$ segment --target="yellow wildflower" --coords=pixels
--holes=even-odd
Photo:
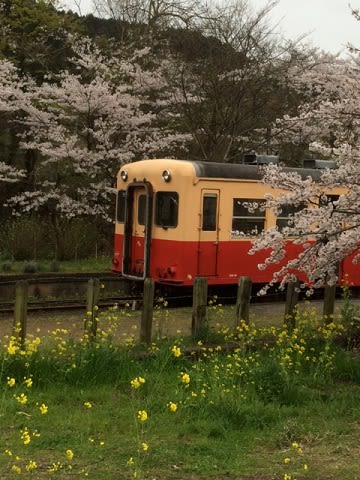
[[[137,389],[142,385],[145,383],[145,379],[142,377],[137,377],[130,381],[132,388]]]
[[[145,442],[144,442],[141,444],[142,450],[146,452],[149,448],[148,444]]]
[[[24,445],[29,445],[31,442],[31,438],[30,433],[27,427],[25,427],[21,432],[21,433],[20,437],[23,442]]]
[[[148,420],[148,416],[146,411],[144,410],[139,410],[137,416],[138,419],[142,422],[144,422]]]
[[[188,385],[190,382],[190,377],[188,373],[181,373],[181,380],[183,384]]]
[[[73,459],[74,455],[73,451],[71,449],[67,449],[65,453],[66,453],[66,456],[69,461],[71,461]]]
[[[44,415],[48,413],[48,406],[43,403],[42,403],[39,408],[41,414]]]
[[[10,388],[15,386],[16,382],[15,378],[13,378],[7,377],[7,384]]]
[[[174,345],[171,350],[173,355],[176,357],[180,357],[181,353],[181,351],[180,347],[179,347],[175,345]]]
[[[172,402],[169,402],[168,405],[169,410],[173,413],[175,413],[176,412],[178,407],[176,403]]]
[[[25,469],[29,472],[30,472],[36,469],[37,467],[37,463],[35,461],[31,460],[29,460],[29,461],[25,467]]]
[[[62,466],[60,462],[56,462],[54,463],[49,467],[49,471],[51,472],[55,472],[61,469]]]
[[[18,402],[18,403],[23,404],[23,405],[27,403],[28,399],[26,395],[23,393],[22,392],[19,396],[15,396],[15,397]]]
[[[83,406],[87,409],[91,409],[93,405],[92,404],[91,402],[87,401],[83,403]]]
[[[10,355],[15,355],[19,348],[13,341],[10,341],[8,346],[7,349],[7,353]]]
[[[21,468],[19,466],[15,465],[14,464],[11,468],[11,471],[16,474],[20,474],[21,472]]]
[[[31,388],[33,384],[33,382],[32,378],[28,377],[30,378],[26,378],[25,376],[24,381],[24,382],[27,388]]]

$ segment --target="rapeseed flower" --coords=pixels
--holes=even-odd
[[[61,469],[62,466],[60,462],[56,462],[54,463],[49,467],[49,471],[51,472],[55,472]]]
[[[87,401],[83,403],[83,406],[87,409],[91,409],[93,405],[92,404],[91,402]]]
[[[25,467],[26,471],[30,472],[36,469],[37,467],[37,463],[35,461],[31,460],[29,460],[29,461]]]
[[[41,343],[41,339],[38,337],[35,338],[31,340],[32,341],[27,342],[26,349],[26,353],[29,357],[30,356],[38,351],[38,348]]]
[[[11,468],[11,471],[16,474],[21,474],[21,468],[18,466],[17,465],[13,465]]]
[[[183,373],[182,371],[181,376],[181,380],[183,384],[188,385],[190,382],[190,377],[188,373]]]
[[[7,377],[7,384],[10,388],[15,386],[16,382],[15,378],[13,378]]]
[[[18,403],[23,404],[23,405],[27,403],[28,399],[27,395],[26,395],[23,393],[22,392],[19,396],[15,396],[15,397],[18,402]]]
[[[178,407],[176,403],[172,402],[169,402],[168,405],[169,410],[173,413],[175,413],[176,412]]]
[[[173,355],[177,358],[180,357],[181,353],[181,351],[180,347],[179,347],[175,345],[174,345],[171,350]]]
[[[44,415],[48,413],[48,406],[43,403],[42,403],[39,408],[41,414]]]
[[[145,452],[148,451],[149,447],[147,443],[146,442],[142,442],[141,446],[143,451]]]
[[[23,442],[24,445],[29,445],[31,442],[31,438],[30,433],[27,427],[25,427],[21,432],[20,437]]]
[[[74,455],[73,451],[71,449],[67,449],[65,453],[68,460],[71,461],[73,459]]]
[[[10,341],[7,347],[7,353],[10,355],[15,355],[19,349],[19,347],[15,342],[14,344],[14,340],[10,340]]]
[[[148,415],[146,411],[144,410],[139,410],[137,416],[138,419],[142,422],[144,422],[148,420]]]
[[[25,376],[24,381],[24,382],[27,388],[31,388],[33,384],[33,381],[31,377],[27,378]]]
[[[132,388],[136,389],[141,388],[139,387],[145,383],[145,379],[142,377],[137,377],[130,381],[130,383]]]

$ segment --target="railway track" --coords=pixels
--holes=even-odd
[[[26,280],[28,284],[28,297],[27,308],[28,312],[70,310],[87,309],[87,288],[90,279],[98,279],[102,286],[96,304],[101,308],[109,308],[115,305],[124,306],[128,304],[134,310],[140,307],[142,303],[142,292],[129,290],[127,281],[117,274],[106,272],[100,273],[40,273],[36,274],[0,276],[0,313],[9,313],[14,311],[16,288],[18,282]],[[192,305],[192,289],[182,290],[178,292],[165,295],[161,300],[162,292],[158,292],[155,301],[160,307],[166,302],[166,306],[172,308]],[[209,293],[209,299],[215,304],[234,304],[236,300],[236,289],[219,291],[212,289]],[[284,301],[284,293],[280,293],[260,297],[254,294],[250,303],[276,304]]]
[[[99,288],[97,305],[101,307],[109,307],[115,304],[124,305],[127,303],[133,305],[140,300],[140,296],[128,291],[127,286],[123,278],[118,275],[107,272],[101,273],[43,273],[23,275],[6,275],[0,276],[0,312],[10,312],[14,310],[17,286],[21,283],[26,282],[27,296],[28,297],[27,306],[28,311],[86,309],[88,288],[89,280],[97,279]]]
[[[50,311],[69,310],[85,310],[87,305],[85,301],[83,301],[68,299],[70,300],[54,300],[32,301],[28,302],[27,307],[28,312]],[[116,305],[123,307],[127,305],[134,310],[138,308],[141,303],[141,297],[135,297],[118,297],[102,299],[97,303],[100,308],[110,308]],[[14,302],[0,302],[0,313],[10,313],[14,311]]]
[[[41,312],[81,310],[85,310],[87,306],[86,300],[82,300],[78,299],[30,299],[27,304],[27,312]],[[125,307],[136,310],[142,307],[142,295],[125,295],[123,296],[118,296],[102,298],[97,302],[97,306],[102,309],[114,307],[116,305],[120,307]],[[192,297],[189,295],[179,295],[177,296],[158,297],[154,299],[155,306],[170,308],[187,307],[192,305]],[[222,297],[220,296],[215,299],[212,297],[209,298],[209,306],[213,305],[228,304],[235,304],[236,300],[236,296],[230,296]],[[15,305],[15,301],[0,301],[0,314],[5,314],[14,312]],[[265,301],[263,298],[253,297],[252,303],[268,305],[284,301],[278,297],[275,302],[275,298],[267,298]]]

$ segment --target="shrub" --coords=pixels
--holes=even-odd
[[[9,260],[2,262],[2,271],[5,272],[11,272],[13,267],[13,262]]]
[[[23,270],[24,273],[36,273],[39,269],[38,265],[36,262],[32,261],[27,261],[29,262],[25,262]]]

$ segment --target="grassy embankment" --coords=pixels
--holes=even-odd
[[[360,424],[360,358],[340,342],[349,326],[349,318],[339,318],[326,327],[314,312],[306,311],[299,316],[297,329],[289,333],[281,327],[239,326],[235,331],[228,327],[211,328],[203,342],[194,342],[180,333],[170,339],[159,329],[151,346],[138,345],[131,334],[124,342],[119,342],[117,333],[125,321],[129,327],[130,312],[113,309],[99,315],[100,332],[95,343],[75,339],[69,330],[58,328],[46,335],[29,336],[23,351],[13,338],[2,338],[0,348],[0,372],[1,378],[0,417],[1,431],[0,478],[64,479],[74,477],[100,480],[129,479],[284,479],[333,479],[352,480],[360,478],[358,469]],[[213,324],[222,315],[221,307],[214,307],[211,314]],[[163,311],[167,322],[172,312]]]

